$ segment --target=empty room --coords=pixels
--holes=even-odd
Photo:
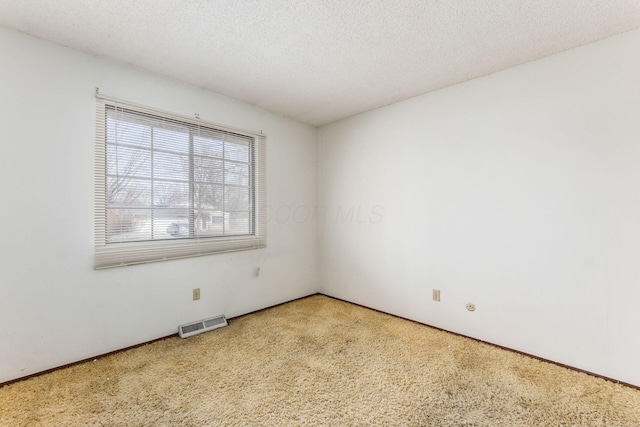
[[[0,0],[0,128],[3,134],[0,161],[0,323],[0,426],[279,426],[310,425],[487,426],[640,426],[640,186],[640,0],[495,1],[385,0],[196,0],[190,1]]]

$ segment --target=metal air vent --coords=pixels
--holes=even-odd
[[[204,332],[223,327],[228,325],[227,321],[224,315],[213,317],[190,323],[181,325],[178,328],[179,335],[181,338],[185,338]]]

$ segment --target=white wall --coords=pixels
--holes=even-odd
[[[321,291],[327,294],[627,382],[640,385],[640,181],[640,35],[638,30],[331,124],[319,129],[320,204],[328,209],[320,233]],[[432,288],[442,290],[442,303],[431,301]],[[478,305],[474,313],[464,310],[468,301]]]
[[[335,123],[320,129],[319,178],[316,182],[316,129],[194,87],[0,28],[0,128],[2,132],[0,159],[0,324],[4,325],[0,348],[0,382],[174,333],[177,324],[219,313],[234,316],[318,291],[639,385],[640,381],[640,314],[635,306],[640,299],[640,73],[639,30]],[[204,120],[268,133],[268,199],[270,211],[267,249],[99,271],[93,271],[93,145],[95,85],[104,94],[188,115],[198,112]],[[320,241],[307,209],[316,203],[316,184],[320,186]],[[442,289],[441,303],[431,302],[431,288]],[[191,288],[202,288],[202,300],[191,302]],[[470,314],[463,305],[470,300],[479,306]],[[252,276],[256,266],[261,266],[261,277]]]
[[[221,313],[234,316],[316,292],[318,288],[316,225],[310,221],[296,221],[286,215],[268,224],[268,247],[264,249],[99,271],[93,270],[94,136],[95,107],[94,86],[98,86],[103,94],[187,115],[198,112],[203,120],[250,130],[263,130],[268,136],[268,203],[274,213],[280,207],[313,206],[316,200],[316,129],[204,90],[164,78],[108,60],[94,57],[0,27],[0,127],[1,131],[0,172],[0,322],[3,331],[0,340],[0,382],[174,333],[178,324]],[[192,288],[201,287],[202,300],[192,302]],[[253,275],[256,266],[261,266],[260,278]]]

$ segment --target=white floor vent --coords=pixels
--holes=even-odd
[[[179,331],[179,335],[181,338],[185,338],[208,331],[229,325],[224,315],[214,317],[178,326]]]

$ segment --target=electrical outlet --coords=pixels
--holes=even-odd
[[[432,291],[432,297],[433,301],[441,302],[440,301],[440,290],[434,289]]]
[[[200,298],[200,288],[197,288],[193,289],[193,300],[199,300]]]
[[[466,309],[471,312],[472,312],[476,310],[476,308],[475,304],[471,303],[467,303],[466,305]]]

